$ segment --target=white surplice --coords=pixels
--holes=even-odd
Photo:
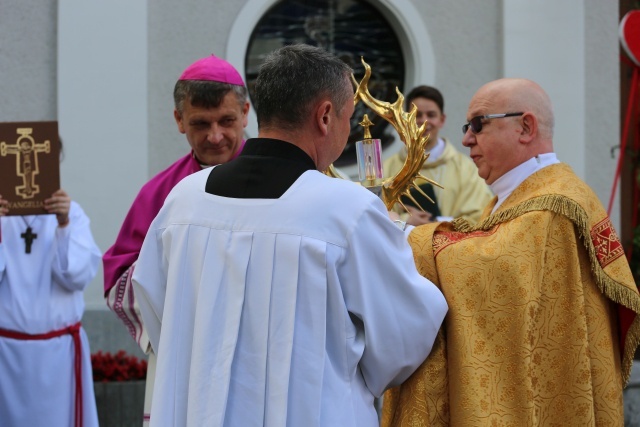
[[[83,291],[95,276],[101,259],[101,254],[92,237],[88,218],[76,202],[71,202],[68,226],[59,228],[55,215],[0,217],[0,328],[32,335],[46,333],[74,325],[81,320],[84,308]],[[74,345],[71,334],[49,339],[29,341],[0,337],[0,426],[7,427],[39,426],[66,427],[73,426],[75,406]],[[81,330],[82,355],[83,427],[93,427],[98,425],[88,341],[85,332]],[[29,254],[25,253],[25,241],[21,236],[28,224],[36,235]]]
[[[209,170],[188,176],[172,190],[146,236],[133,277],[135,291],[152,345],[158,356],[151,420],[151,426],[378,426],[377,415],[373,405],[374,397],[407,378],[427,356],[448,307],[438,288],[417,273],[412,254],[403,232],[391,222],[383,203],[369,191],[351,182],[328,177],[316,171],[307,171],[278,199],[232,199],[204,192]]]

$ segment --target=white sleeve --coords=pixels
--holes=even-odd
[[[52,265],[54,280],[62,287],[70,291],[81,291],[91,282],[97,273],[102,255],[93,238],[90,227],[90,221],[79,205],[72,201],[69,214],[69,224],[65,227],[57,227],[55,235],[55,249],[54,261]]]
[[[446,314],[448,307],[443,295],[434,284],[419,274],[416,268],[411,248],[407,242],[405,233],[390,220],[382,203],[374,203],[363,214],[349,239],[349,247],[344,263],[340,266],[342,286],[348,311],[362,322],[365,344],[360,364],[362,374],[369,389],[375,396],[379,396],[389,387],[398,385],[411,375],[427,357]]]
[[[163,230],[156,230],[155,225],[155,219],[146,236],[140,252],[132,278],[134,292],[151,346],[156,354],[158,350],[167,283],[167,265],[163,251],[162,238]]]
[[[143,351],[147,354],[151,351],[147,332],[142,321],[140,310],[133,287],[132,277],[137,264],[137,260],[120,276],[114,286],[106,293],[105,298],[108,308],[113,311],[126,327],[130,335],[138,344]]]

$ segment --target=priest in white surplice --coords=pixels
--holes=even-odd
[[[335,56],[315,47],[294,44],[272,53],[262,65],[254,88],[260,137],[248,140],[242,154],[231,162],[187,176],[172,190],[146,236],[132,280],[152,345],[158,357],[151,418],[151,426],[378,426],[378,421],[373,402],[387,388],[405,380],[427,356],[448,308],[438,288],[417,273],[405,233],[390,220],[384,204],[369,191],[349,181],[331,178],[319,172],[336,160],[344,148],[350,131],[350,117],[354,111],[351,69]]]

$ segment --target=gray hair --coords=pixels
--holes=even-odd
[[[254,104],[257,116],[259,128],[277,126],[291,131],[303,124],[311,112],[312,105],[322,97],[328,97],[339,113],[343,106],[353,94],[347,89],[351,87],[350,76],[352,69],[336,56],[320,48],[302,44],[296,44],[283,47],[269,54],[260,68],[255,84]]]
[[[189,101],[191,105],[202,108],[217,108],[221,103],[224,97],[231,91],[235,93],[241,108],[247,100],[247,87],[213,81],[199,80],[178,80],[174,88],[174,100],[175,108],[181,116],[183,112],[185,99]]]

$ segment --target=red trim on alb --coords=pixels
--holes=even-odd
[[[74,366],[76,387],[75,398],[75,427],[82,427],[83,423],[82,392],[82,356],[80,334],[81,322],[62,329],[42,334],[28,334],[20,332],[2,329],[0,327],[0,337],[4,337],[19,340],[45,340],[65,335],[71,335],[73,339],[75,356]]]

